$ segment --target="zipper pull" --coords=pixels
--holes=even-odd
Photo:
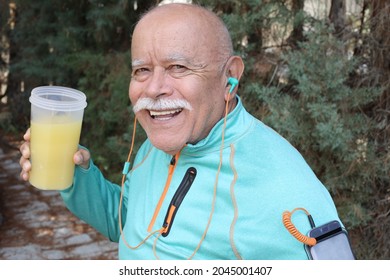
[[[181,183],[180,184],[173,197],[168,208],[164,221],[162,233],[162,236],[165,237],[168,235],[173,223],[173,221],[177,212],[177,211],[183,200],[190,188],[196,176],[197,172],[197,171],[194,167],[190,167],[186,172]]]
[[[176,156],[172,156],[170,163],[170,165],[174,166],[176,163]]]

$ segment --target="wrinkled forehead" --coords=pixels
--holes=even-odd
[[[132,59],[143,59],[141,54],[152,53],[157,56],[163,54],[170,57],[181,56],[188,58],[194,58],[195,62],[203,64],[205,61],[208,64],[213,62],[220,63],[228,58],[233,52],[231,40],[229,33],[221,19],[212,12],[198,6],[182,4],[169,4],[154,9],[142,17],[136,26],[133,34],[131,51],[132,53]]]

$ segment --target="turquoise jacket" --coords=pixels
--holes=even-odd
[[[218,177],[217,172],[220,161],[221,140],[224,120],[219,121],[206,138],[194,145],[188,144],[174,161],[171,156],[156,148],[146,139],[136,157],[132,168],[126,177],[122,207],[122,215],[123,235],[119,227],[118,218],[121,187],[106,180],[91,160],[89,169],[76,168],[73,186],[60,192],[68,208],[76,215],[113,241],[119,243],[119,259],[126,259],[308,259],[303,244],[296,239],[287,231],[282,222],[282,215],[285,210],[291,211],[297,207],[303,207],[310,213],[317,225],[339,219],[333,200],[327,190],[317,178],[298,151],[276,132],[252,116],[246,111],[238,97],[238,104],[227,118],[221,168]],[[293,216],[292,221],[299,231],[305,234],[311,229],[306,214],[302,211],[296,211]],[[171,202],[176,206],[175,213],[165,237],[160,230],[166,222]],[[186,190],[180,189],[181,193],[175,193],[190,167],[196,168],[189,175],[193,180],[192,184],[187,180]],[[171,180],[158,212],[156,209],[169,176]],[[155,213],[155,223],[151,222]],[[141,244],[137,249],[130,248]]]

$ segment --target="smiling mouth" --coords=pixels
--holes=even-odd
[[[162,120],[160,121],[169,120],[181,113],[184,110],[181,108],[177,108],[179,109],[172,109],[168,110],[158,111],[149,110],[149,113],[152,118],[156,120]]]

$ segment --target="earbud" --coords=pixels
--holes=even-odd
[[[231,86],[229,90],[229,94],[233,92],[234,88],[238,85],[239,81],[235,78],[233,77],[229,77],[228,80],[228,84],[232,85]]]

